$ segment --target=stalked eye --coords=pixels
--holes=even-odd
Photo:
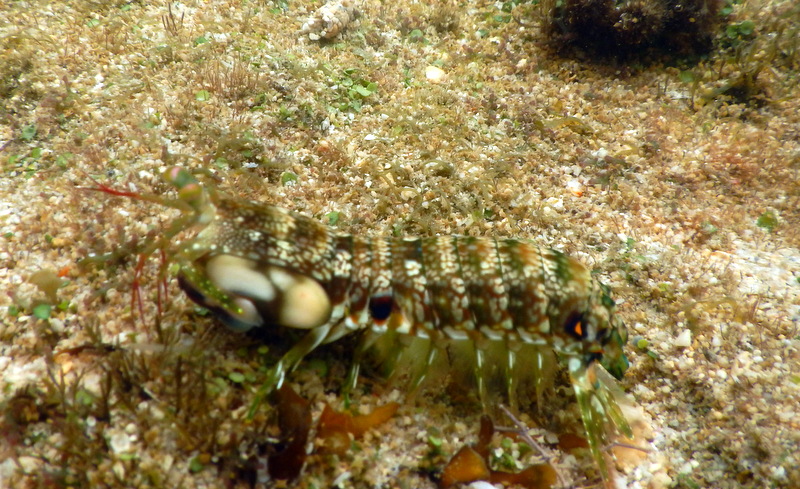
[[[374,296],[370,298],[369,307],[370,314],[373,319],[377,321],[382,321],[387,319],[391,315],[393,303],[392,295],[382,295],[380,296]]]
[[[577,339],[585,339],[586,335],[584,320],[584,315],[580,313],[572,313],[567,319],[564,325],[564,331],[571,336]]]

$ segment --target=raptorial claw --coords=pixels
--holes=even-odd
[[[271,370],[257,392],[248,413],[251,418],[268,394],[282,386],[285,378],[314,348],[357,331],[364,331],[343,389],[345,397],[355,388],[363,355],[377,337],[391,332],[390,338],[410,338],[427,342],[427,350],[419,354],[424,367],[411,371],[412,394],[427,376],[439,350],[446,349],[449,357],[468,357],[473,363],[466,367],[485,408],[499,389],[513,406],[520,391],[532,385],[537,402],[542,403],[544,390],[552,386],[556,367],[567,366],[576,395],[591,452],[606,482],[612,480],[604,449],[616,432],[630,437],[631,430],[617,401],[621,392],[612,377],[621,378],[629,366],[624,350],[628,334],[607,288],[592,277],[591,271],[576,259],[526,240],[458,236],[365,238],[338,233],[317,220],[270,205],[218,195],[183,168],[173,167],[163,177],[177,189],[177,199],[115,191],[99,186],[105,192],[178,208],[184,213],[157,238],[136,249],[141,256],[135,273],[153,252],[163,253],[162,279],[176,269],[180,286],[194,302],[207,308],[230,328],[241,332],[257,327],[307,329],[307,334],[289,350]],[[383,349],[383,356],[400,358],[399,343]],[[460,342],[470,347],[456,355],[450,349]]]

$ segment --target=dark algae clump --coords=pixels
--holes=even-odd
[[[705,53],[710,49],[720,25],[721,0],[565,0],[557,3],[551,12],[549,28],[554,44],[565,50],[581,54],[624,59],[647,56],[687,56]]]

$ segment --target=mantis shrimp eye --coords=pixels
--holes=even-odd
[[[579,340],[587,338],[586,324],[584,315],[580,313],[573,313],[566,319],[564,326],[564,331],[571,336]]]

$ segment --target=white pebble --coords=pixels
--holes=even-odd
[[[683,348],[690,347],[692,342],[691,333],[690,329],[684,329],[681,333],[675,340],[675,346]]]
[[[476,481],[474,482],[473,482],[466,487],[469,489],[496,489],[496,486],[493,485],[488,482],[484,481]]]
[[[131,450],[132,444],[129,435],[123,432],[117,432],[112,434],[109,440],[109,444],[112,450],[113,451],[118,454],[125,453]]]
[[[425,68],[425,75],[428,80],[432,83],[439,83],[443,82],[446,76],[445,72],[440,68],[436,66],[430,65]]]

